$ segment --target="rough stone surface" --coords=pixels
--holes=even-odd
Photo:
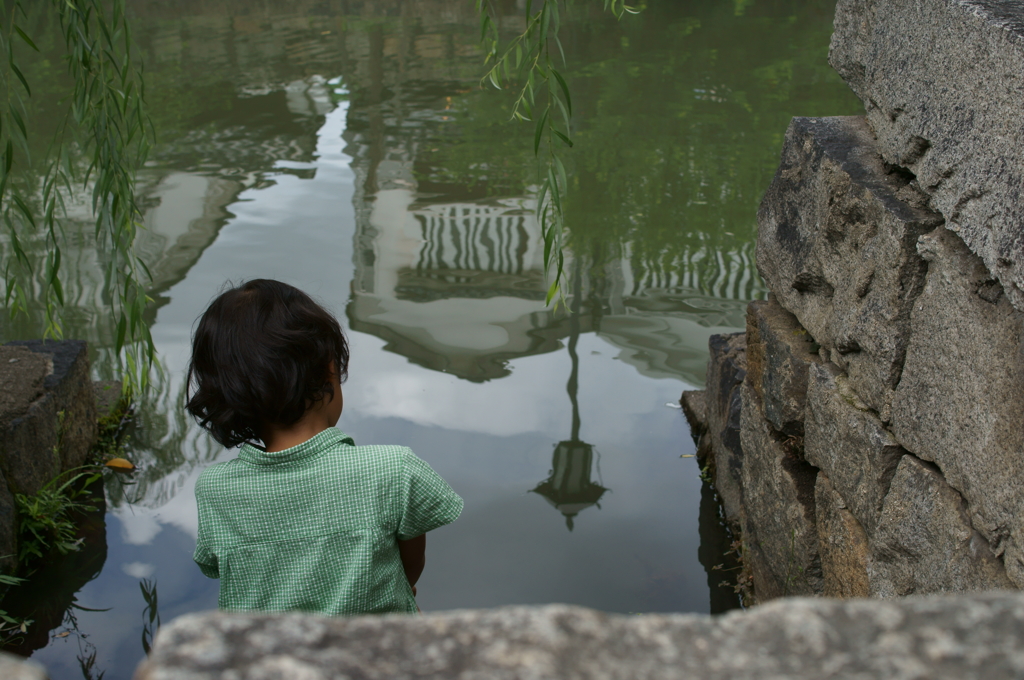
[[[742,478],[743,454],[740,438],[740,419],[741,403],[740,386],[746,376],[746,334],[738,333],[730,335],[713,335],[709,341],[710,354],[707,381],[709,397],[706,401],[707,433],[714,459],[715,487],[722,501],[723,508],[727,521],[739,523],[742,504]]]
[[[841,118],[795,118],[787,131],[779,169],[760,206],[757,262],[760,273],[783,307],[792,312],[834,362],[844,369],[863,400],[876,411],[887,413],[891,393],[899,379],[907,342],[911,306],[924,283],[925,264],[915,250],[917,238],[941,222],[941,217],[923,208],[924,198],[911,187],[903,174],[887,172],[863,117]]]
[[[55,399],[48,393],[32,403],[24,415],[0,423],[0,471],[6,479],[8,487],[12,493],[34,494],[63,471],[58,443],[57,412]]]
[[[938,592],[958,592],[1013,587],[999,558],[994,555],[988,543],[970,524],[961,496],[947,484],[935,468],[907,454],[900,462],[884,504],[882,514],[871,540],[872,549],[869,576],[872,594],[887,598]]]
[[[330,619],[292,614],[280,616],[217,612],[182,616],[159,630],[151,656],[138,668],[134,680],[330,680],[442,680],[652,680],[688,678],[707,680],[864,680],[878,678],[889,680],[1009,680],[1024,675],[1024,596],[1007,592],[955,597],[912,598],[897,602],[860,600],[788,599],[714,618],[701,615],[610,615],[582,608],[559,605],[441,613],[422,616],[376,616]]]
[[[827,597],[851,598],[856,597],[866,597],[870,594],[867,567],[869,556],[868,538],[861,525],[846,507],[845,502],[832,485],[824,473],[818,473],[815,491],[815,508],[823,577],[823,595]]]
[[[47,680],[48,676],[43,667],[32,661],[4,652],[0,651],[0,677],[4,680]]]
[[[17,534],[17,511],[14,496],[9,489],[2,471],[0,471],[0,574],[14,574],[16,569],[18,549]]]
[[[751,567],[756,595],[759,601],[790,595],[818,594],[823,590],[814,503],[815,470],[799,457],[798,441],[776,434],[764,418],[760,397],[748,383],[744,383],[742,390],[741,438],[744,457],[742,472],[743,504],[742,527],[746,563]]]
[[[34,353],[24,347],[0,346],[0,422],[23,415],[32,403],[42,396],[44,380],[53,370],[52,363],[48,357]]]
[[[0,419],[0,469],[13,493],[33,494],[62,472],[83,465],[96,435],[96,411],[85,342],[66,340],[62,341],[17,341],[5,345],[5,352],[29,353],[53,368],[43,379],[43,393],[24,407],[16,407],[12,412],[20,415]],[[24,396],[36,393],[29,389]]]
[[[849,509],[870,535],[875,526],[893,475],[905,451],[877,417],[858,398],[849,384],[847,377],[833,364],[811,366],[809,372],[808,401],[805,444],[805,460],[823,471],[846,502]]]
[[[1014,309],[982,263],[955,234],[943,229],[921,239],[920,250],[929,261],[927,284],[913,311],[913,330],[904,371],[894,402],[892,426],[897,439],[911,452],[938,465],[947,480],[967,501],[972,523],[1004,558],[1008,572],[1018,587],[1024,587],[1024,442],[1021,425],[1024,408],[1024,315]]]
[[[748,378],[756,392],[762,395],[766,417],[776,431],[789,435],[803,436],[804,430],[808,366],[822,362],[820,356],[811,350],[814,344],[809,334],[799,324],[795,317],[780,306],[775,296],[770,294],[768,301],[753,301],[747,307],[747,346]]]
[[[1024,4],[1009,0],[839,0],[829,60],[866,105],[867,115],[886,161],[909,169],[953,230],[959,234],[1002,283],[1014,307],[1024,312],[1024,239],[1020,238],[1024,215],[1024,158],[1019,151],[1024,145],[1024,77]]]
[[[691,429],[693,435],[698,436],[707,429],[707,396],[704,390],[683,391],[680,400],[680,405]]]

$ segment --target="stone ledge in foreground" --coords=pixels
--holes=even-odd
[[[215,612],[182,616],[160,631],[151,657],[138,668],[134,680],[189,680],[287,678],[306,680],[422,679],[641,680],[698,677],[703,680],[788,678],[792,679],[859,678],[956,680],[1018,678],[1024,673],[1024,594],[995,592],[974,595],[913,598],[897,601],[807,599],[782,599],[747,611],[716,617],[687,614],[624,616],[564,605],[457,611],[420,616],[373,616],[334,619],[295,614],[274,616]]]

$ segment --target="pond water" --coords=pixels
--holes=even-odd
[[[276,277],[308,291],[336,313],[350,335],[352,360],[340,427],[359,442],[409,444],[466,499],[459,521],[430,534],[419,598],[423,610],[564,602],[615,612],[719,612],[739,605],[721,570],[730,539],[721,526],[715,492],[703,483],[678,400],[683,390],[702,387],[709,335],[742,328],[746,301],[766,294],[753,264],[756,206],[774,171],[790,116],[852,114],[861,106],[825,62],[834,5],[814,0],[648,1],[642,14],[617,21],[579,2],[563,34],[577,126],[566,205],[572,243],[566,262],[571,314],[545,306],[531,127],[508,122],[511,93],[480,89],[481,60],[473,2],[435,0],[243,2],[210,0],[167,3],[128,0],[142,53],[158,142],[142,178],[148,209],[139,248],[153,272],[151,322],[161,367],[132,427],[129,455],[141,468],[132,478],[108,476],[106,522],[92,521],[83,552],[50,564],[5,599],[6,608],[38,620],[18,650],[44,663],[53,678],[129,678],[157,621],[216,606],[217,582],[204,578],[192,561],[197,519],[192,485],[206,465],[233,457],[201,432],[181,411],[192,323],[227,281]],[[114,373],[99,251],[85,217],[72,207],[68,336],[89,339],[97,378]],[[36,311],[1,327],[3,341],[39,334]],[[60,56],[31,67],[36,75],[51,73]],[[522,24],[508,1],[507,33]]]

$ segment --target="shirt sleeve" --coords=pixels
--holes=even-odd
[[[401,514],[397,535],[398,540],[409,540],[452,522],[460,515],[464,505],[463,499],[424,461],[418,457],[410,449],[404,449],[403,478],[401,500],[404,504]]]
[[[193,558],[205,576],[216,579],[219,578],[219,566],[217,558],[202,542],[197,541],[196,549]]]
[[[202,475],[196,484],[196,500],[198,512],[198,528],[197,543],[193,558],[205,576],[215,579],[219,578],[219,564],[216,554],[210,549],[207,535],[209,531],[209,521],[203,499],[204,492],[203,487],[203,479]]]

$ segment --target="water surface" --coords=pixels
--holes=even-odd
[[[546,306],[539,227],[533,215],[537,182],[531,128],[507,122],[512,93],[480,89],[481,62],[472,3],[439,1],[238,3],[228,1],[164,3],[129,1],[143,54],[158,143],[144,174],[148,210],[139,248],[153,272],[151,323],[162,366],[153,391],[140,405],[129,448],[140,472],[106,480],[108,511],[83,553],[40,574],[21,591],[25,611],[47,600],[52,611],[21,649],[46,665],[53,677],[129,678],[155,625],[143,593],[157,592],[161,620],[216,606],[217,582],[205,579],[191,560],[196,530],[194,479],[212,462],[232,458],[185,417],[181,407],[190,333],[195,319],[225,284],[256,277],[280,278],[309,292],[337,314],[350,334],[352,360],[340,427],[360,443],[409,444],[467,500],[457,523],[431,533],[419,600],[424,610],[563,602],[614,612],[721,611],[738,604],[717,566],[729,541],[720,524],[714,493],[701,480],[687,426],[676,405],[682,390],[702,387],[709,335],[743,328],[745,303],[765,293],[752,262],[756,205],[771,178],[789,117],[856,113],[860,106],[825,62],[833,6],[817,1],[649,2],[643,14],[617,22],[598,11],[576,9],[564,40],[578,128],[570,165],[567,311]],[[114,373],[99,249],[81,211],[67,221],[73,237],[68,335],[90,340],[97,377]],[[4,340],[37,335],[38,312],[2,326]]]

